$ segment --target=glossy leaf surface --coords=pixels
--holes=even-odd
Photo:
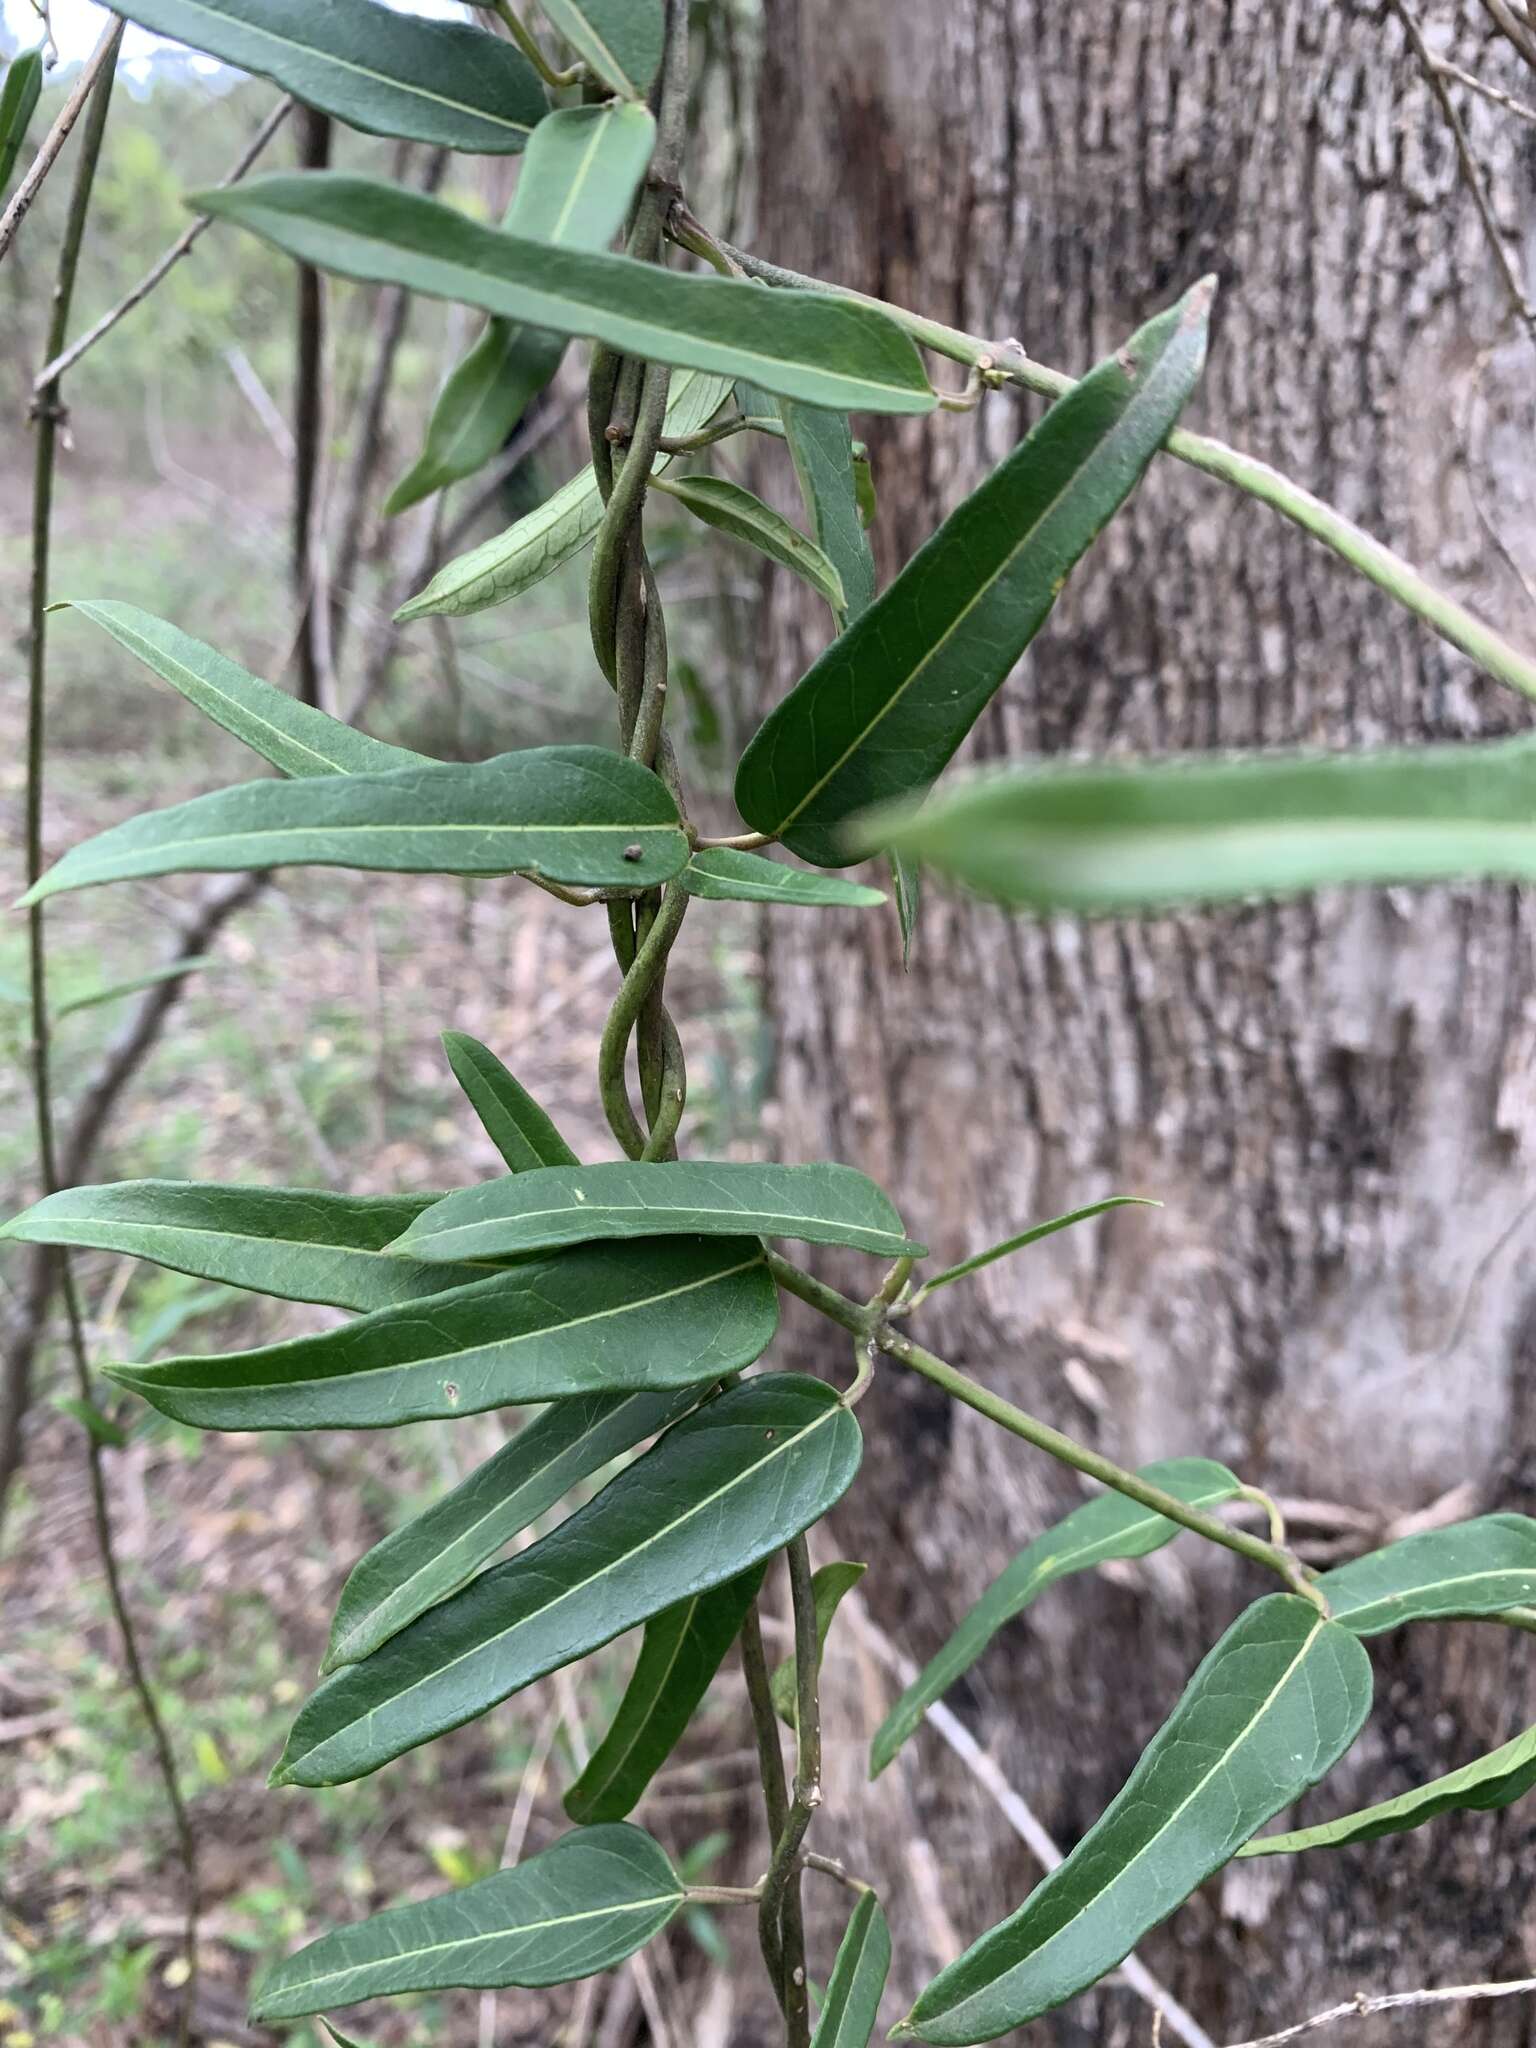
[[[362,1311],[375,1310],[485,1278],[488,1268],[468,1264],[427,1266],[385,1252],[385,1247],[433,1199],[429,1196],[355,1197],[325,1191],[151,1180],[70,1188],[43,1199],[0,1228],[0,1238],[107,1251],[142,1258],[172,1270],[270,1295]]]
[[[1536,1520],[1517,1514],[1496,1514],[1412,1535],[1320,1575],[1316,1583],[1338,1619],[1353,1632],[1364,1637],[1416,1620],[1486,1615],[1536,1599]]]
[[[766,290],[747,282],[682,274],[626,257],[559,249],[477,224],[452,208],[417,193],[341,173],[274,174],[195,195],[194,205],[249,229],[315,267],[480,307],[497,315],[604,343],[627,354],[731,377],[750,374],[770,389],[826,406],[894,413],[927,413],[936,400],[908,335],[883,313],[826,293]]]
[[[548,105],[529,61],[508,43],[464,23],[428,20],[365,0],[149,0],[126,0],[120,11],[133,22],[252,73],[269,78],[305,103],[358,129],[476,152],[507,153],[520,150]]]
[[[735,1579],[688,1597],[646,1623],[640,1652],[612,1725],[565,1798],[565,1809],[571,1820],[584,1823],[623,1819],[635,1806],[680,1739],[738,1633],[763,1579],[766,1564],[760,1563]]]
[[[841,576],[823,549],[757,496],[727,478],[696,473],[658,482],[655,487],[676,500],[707,526],[749,546],[799,575],[840,614],[846,603]]]
[[[40,47],[17,54],[7,67],[0,89],[0,200],[5,196],[14,167],[39,98],[43,81],[43,53]]]
[[[866,1176],[839,1164],[789,1165],[688,1161],[666,1163],[611,1162],[577,1168],[549,1168],[499,1179],[454,1192],[415,1219],[396,1244],[401,1253],[425,1259],[497,1258],[577,1242],[679,1233],[733,1234],[743,1232],[843,1245],[889,1256],[920,1255],[923,1248],[907,1240],[891,1201]]]
[[[1108,914],[1285,894],[1327,886],[1426,882],[1468,875],[1536,879],[1536,748],[1520,741],[1353,754],[1176,757],[1139,765],[1080,767],[1043,763],[978,777],[908,816],[876,814],[858,827],[859,844],[890,847],[916,856],[984,896],[1029,910]]]
[[[867,1890],[858,1900],[837,1954],[811,2048],[867,2048],[876,2026],[880,2002],[891,1961],[891,1940],[885,1916],[875,1893]]]
[[[374,1997],[413,1991],[553,1985],[596,1973],[623,1960],[663,1930],[684,1901],[682,1884],[659,1846],[638,1827],[619,1826],[573,1831],[533,1858],[440,1897],[392,1909],[323,1936],[262,1976],[252,1996],[252,2018],[262,2022],[284,2021]]]
[[[594,747],[538,747],[472,764],[435,764],[384,773],[243,784],[135,817],[75,847],[45,873],[23,902],[115,881],[190,871],[240,871],[288,865],[320,865],[389,872],[500,875],[523,871],[569,884],[639,887],[669,879],[686,864],[690,850],[671,797],[658,777],[614,752]]]
[[[696,852],[680,879],[683,887],[691,895],[710,900],[730,900],[814,907],[873,907],[886,901],[883,891],[810,870],[799,869],[740,849],[714,848]]]
[[[540,0],[545,14],[597,77],[632,100],[642,96],[659,67],[664,43],[662,0]]]
[[[512,1172],[526,1171],[539,1166],[576,1165],[580,1163],[546,1113],[491,1050],[466,1033],[447,1030],[441,1037],[452,1071],[486,1131]]]
[[[739,1575],[825,1513],[853,1481],[862,1444],[855,1420],[825,1384],[797,1376],[772,1374],[736,1386],[679,1423],[584,1507],[530,1549],[481,1575],[454,1598],[426,1613],[364,1661],[328,1677],[299,1713],[274,1781],[321,1785],[360,1777],[410,1748],[473,1718],[527,1685],[686,1598]]]
[[[1059,1867],[1039,1884],[1015,1914],[985,1935],[925,1989],[898,2032],[942,2045],[989,2041],[1057,2006],[1114,1968],[1140,1939],[1231,1857],[1256,1828],[1321,1778],[1351,1743],[1370,1707],[1370,1662],[1357,1638],[1295,1595],[1277,1594],[1250,1606],[1203,1661],[1173,1714],[1148,1746],[1119,1795]]]
[[[743,756],[736,783],[736,801],[745,820],[816,864],[837,866],[852,858],[842,831],[853,814],[870,805],[919,795],[945,766],[1046,618],[1068,573],[1135,485],[1183,407],[1203,362],[1212,286],[1208,280],[1143,328],[1050,410],[1015,452],[958,508],[870,608],[833,643],[765,722]]]
[[[456,1592],[487,1560],[554,1506],[574,1486],[681,1417],[696,1401],[693,1389],[579,1397],[551,1404],[449,1493],[366,1552],[348,1577],[338,1602],[322,1672],[359,1661],[418,1616]]]
[[[1180,1525],[1119,1494],[1106,1493],[1079,1507],[1021,1551],[966,1614],[957,1629],[904,1692],[877,1732],[871,1745],[871,1776],[883,1771],[921,1722],[925,1712],[978,1660],[1000,1628],[1020,1614],[1053,1583],[1111,1560],[1143,1557],[1179,1536]],[[1219,1463],[1193,1458],[1157,1462],[1140,1468],[1140,1476],[1190,1505],[1209,1509],[1234,1498],[1241,1491],[1239,1479]]]
[[[181,1357],[150,1365],[111,1367],[111,1377],[178,1421],[216,1430],[383,1428],[584,1394],[693,1385],[745,1368],[768,1347],[777,1326],[777,1292],[755,1238],[671,1238],[623,1246],[579,1245],[429,1298],[375,1312],[334,1330],[229,1355]]]
[[[446,563],[422,591],[395,614],[402,622],[429,615],[462,616],[509,601],[543,580],[590,544],[602,520],[603,500],[590,464],[507,530]],[[673,378],[666,414],[666,433],[681,438],[699,430],[715,414],[730,388],[726,380],[697,371],[683,371]],[[659,474],[673,458],[663,455],[654,466]]]
[[[1498,1749],[1453,1772],[1367,1808],[1312,1827],[1252,1840],[1238,1853],[1244,1857],[1285,1854],[1323,1847],[1341,1847],[1416,1828],[1450,1811],[1492,1811],[1513,1803],[1536,1785],[1536,1728],[1529,1729]]]
[[[816,1620],[818,1673],[824,1656],[827,1640],[838,1608],[843,1598],[857,1586],[868,1568],[863,1562],[837,1560],[815,1570],[812,1581]],[[777,1666],[770,1679],[770,1695],[780,1718],[792,1729],[798,1728],[797,1677],[795,1656],[791,1655]]]
[[[222,654],[169,623],[129,604],[105,600],[73,600],[67,606],[103,630],[201,711],[284,774],[295,778],[387,772],[407,767],[436,765],[425,756],[374,739],[254,676]]]
[[[876,590],[875,567],[858,502],[849,425],[845,415],[786,402],[779,409],[800,488],[817,540],[839,573],[845,603],[837,610],[840,626],[860,617],[874,599]]]
[[[507,232],[553,244],[590,249],[604,248],[621,226],[654,147],[655,124],[647,108],[623,106],[565,108],[546,117],[531,137],[504,225]],[[475,472],[499,453],[533,398],[546,387],[558,367],[565,348],[564,336],[495,318],[447,379],[433,409],[422,454],[385,501],[385,516],[394,516],[434,491]]]

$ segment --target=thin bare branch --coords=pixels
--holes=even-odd
[[[213,221],[211,214],[197,217],[142,278],[114,307],[100,317],[87,331],[39,372],[34,385],[35,392],[63,375],[124,318],[142,304],[174,266],[188,253]],[[274,108],[220,184],[220,188],[235,184],[253,166],[296,104],[287,97]]]
[[[1513,95],[1442,57],[1431,57],[1432,67],[1445,78],[1462,85],[1520,119],[1536,124],[1536,109],[1517,99]]]
[[[118,17],[112,16],[30,166],[0,218],[0,261],[4,257],[80,115],[102,70],[114,66],[124,24]]]
[[[1536,1977],[1521,1980],[1424,1989],[1377,1995],[1357,1994],[1352,2000],[1329,2008],[1283,2030],[1239,2044],[1236,2048],[1275,2048],[1347,2020],[1360,2019],[1392,2011],[1462,2003],[1472,2003],[1536,1994]]]

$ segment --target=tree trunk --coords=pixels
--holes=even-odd
[[[895,1192],[909,1224],[947,1258],[1110,1190],[1164,1201],[1060,1238],[936,1299],[917,1333],[981,1379],[1130,1464],[1177,1452],[1226,1458],[1250,1481],[1309,1504],[1298,1531],[1339,1535],[1318,1502],[1365,1510],[1379,1532],[1465,1486],[1455,1512],[1532,1507],[1528,1155],[1535,1130],[1536,992],[1528,901],[1496,887],[1334,894],[1302,905],[1120,924],[1013,921],[931,890],[905,977],[893,916],[776,914],[768,942],[782,1155],[856,1162]],[[1338,505],[1519,638],[1533,628],[1518,581],[1480,521],[1533,561],[1528,453],[1534,356],[1515,326],[1443,123],[1388,7],[1333,0],[770,0],[762,108],[760,251],[1081,370],[1206,270],[1223,284],[1209,370],[1187,420],[1270,460]],[[1495,732],[1520,723],[1520,705],[1276,515],[1165,459],[1075,577],[1036,649],[981,725],[976,752],[1147,751]],[[1232,1867],[1140,1949],[1218,2042],[1260,2034],[1353,1992],[1533,1973],[1531,1804],[1343,1852]],[[1110,1799],[1202,1653],[1245,1601],[1271,1589],[1252,1569],[1187,1539],[1144,1564],[1057,1590],[1007,1630],[951,1701],[1065,1848]],[[1013,1552],[1082,1495],[1068,1475],[889,1365],[864,1408],[866,1465],[836,1527],[846,1554],[870,1559],[869,1609],[912,1656],[925,1659]],[[818,1836],[890,1897],[898,1938],[889,2020],[947,1956],[1017,1904],[1039,1871],[928,1730],[874,1789],[863,1787],[867,1738],[890,1690],[830,1659],[828,1812]],[[1394,1793],[1504,1741],[1536,1716],[1536,1643],[1489,1625],[1454,1624],[1376,1643],[1377,1709],[1348,1762],[1291,1817],[1303,1823]],[[996,395],[978,413],[886,427],[866,421],[881,495],[876,541],[886,577],[1027,426],[1026,406]],[[1528,218],[1530,181],[1515,122],[1455,88],[1502,220]],[[1410,2017],[1399,2036],[1435,2044],[1536,2042],[1536,2004],[1516,2000]],[[1029,2037],[1058,2043],[1148,2041],[1149,2014],[1118,1985],[1074,2002]],[[778,695],[817,651],[825,613],[776,581],[764,671]],[[1536,85],[1469,7],[1446,53],[1519,94]]]

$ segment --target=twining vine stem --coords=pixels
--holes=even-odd
[[[129,1681],[144,1714],[176,1833],[185,1889],[185,1957],[188,1974],[182,1986],[178,2026],[180,2048],[190,2043],[197,1986],[197,1947],[200,1900],[196,1845],[165,1726],[145,1669],[116,1558],[101,1446],[91,1425],[95,1401],[81,1313],[65,1251],[57,1253],[69,1348],[84,1436],[95,1538]],[[55,468],[59,434],[65,416],[57,375],[36,389],[27,743],[26,854],[28,882],[35,881],[43,866],[42,822],[46,726],[47,629]],[[96,171],[99,162],[124,24],[117,20],[93,58],[79,154],[60,248],[44,357],[51,362],[63,348]],[[29,909],[29,967],[33,1094],[41,1174],[46,1194],[60,1185],[52,1096],[45,917],[41,904]]]

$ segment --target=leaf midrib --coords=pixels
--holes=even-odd
[[[1334,1611],[1333,1618],[1347,1627],[1375,1611],[1389,1611],[1400,1607],[1407,1602],[1462,1585],[1506,1578],[1529,1580],[1536,1576],[1536,1559],[1530,1565],[1504,1565],[1475,1570],[1436,1580],[1399,1593],[1377,1594],[1354,1607]]]
[[[553,1613],[559,1606],[645,1554],[703,1512],[770,1469],[779,1460],[809,1442],[816,1432],[846,1411],[834,1400],[816,1417],[762,1457],[689,1507],[686,1511],[597,1570],[496,1633],[484,1639],[388,1697],[387,1704],[394,1708],[424,1686],[436,1684],[459,1666],[492,1650],[518,1629]],[[302,1752],[303,1757],[316,1757],[361,1721],[370,1719],[383,1702],[377,1702]]]
[[[1161,353],[1156,368],[1128,403],[1110,431],[1095,446],[1087,461],[1072,473],[988,579],[978,589],[872,719],[868,721],[818,781],[809,788],[796,807],[778,821],[776,829],[781,837],[915,686],[971,614],[1013,568],[1019,557],[1034,541],[1043,526],[1089,471],[1099,468],[1105,451],[1119,442],[1140,407],[1158,390],[1169,356],[1184,330],[1177,331]],[[1069,403],[1070,393],[1057,403]]]
[[[1237,1738],[1230,1742],[1148,1840],[1068,1919],[1035,1948],[973,1992],[945,2009],[952,2017],[994,1992],[999,1985],[1020,1970],[1037,1968],[1041,1959],[1062,1937],[1072,1932],[1086,1915],[1097,1908],[1168,1834],[1192,1803],[1201,1796],[1247,1742],[1301,1666],[1328,1621],[1319,1614],[1296,1653],[1256,1711],[1245,1722]]]
[[[493,1337],[425,1357],[355,1371],[324,1374],[307,1380],[249,1381],[210,1387],[150,1376],[171,1370],[172,1363],[141,1368],[134,1375],[134,1384],[194,1394],[258,1394],[278,1390],[301,1391],[305,1388],[343,1383],[349,1388],[372,1378],[401,1374],[423,1368],[433,1370],[478,1352],[531,1342],[635,1312],[649,1310],[736,1277],[765,1264],[760,1255],[704,1276],[612,1307],[504,1337]],[[410,1304],[407,1313],[429,1314],[431,1296],[420,1304]],[[240,1354],[230,1354],[221,1359],[197,1362],[228,1364]],[[302,1338],[293,1341],[307,1344],[325,1340]],[[345,1332],[354,1332],[357,1324],[341,1326]],[[599,1388],[591,1391],[619,1391],[623,1389]],[[469,1283],[480,1287],[491,1283]],[[662,1391],[656,1388],[635,1391]]]
[[[240,30],[270,44],[308,52],[320,61],[409,97],[413,97],[524,136],[532,132],[530,125],[430,90],[407,78],[378,71],[312,43],[302,43],[242,16],[236,24]],[[189,11],[229,25],[231,16],[198,0],[178,0]]]

